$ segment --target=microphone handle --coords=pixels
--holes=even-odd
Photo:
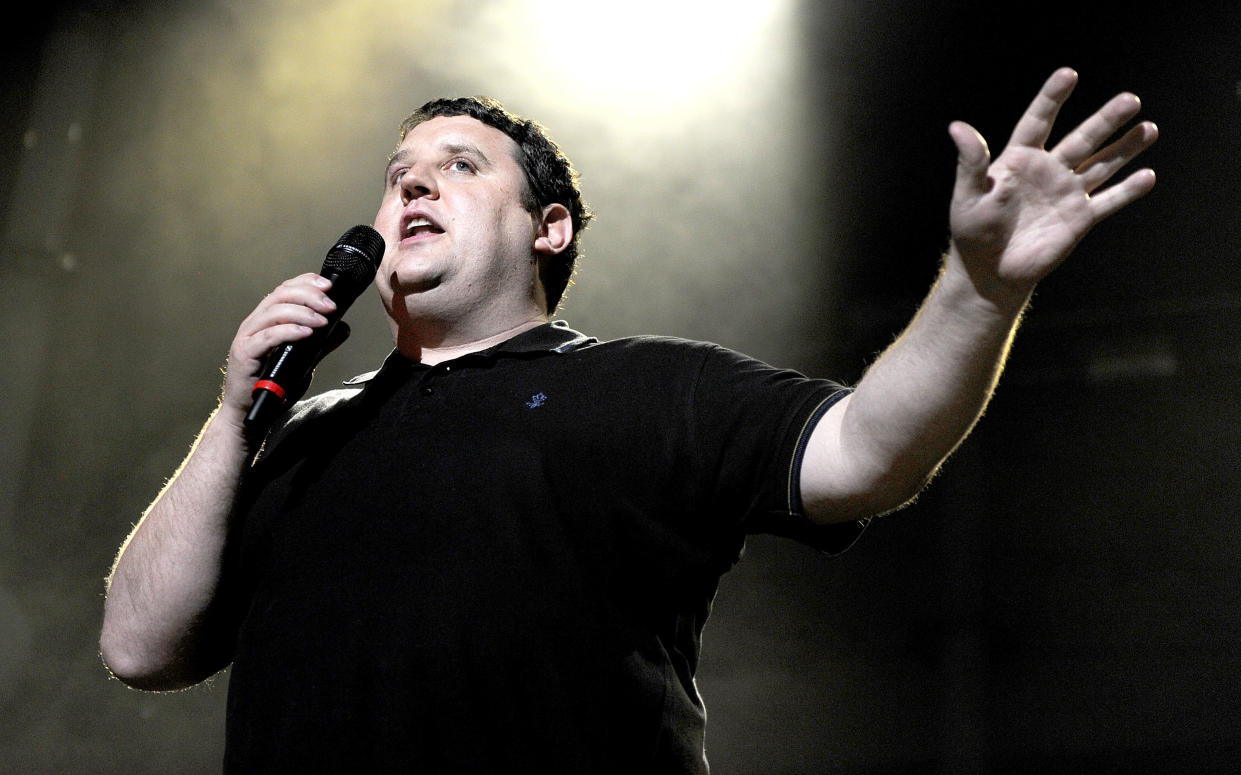
[[[357,295],[348,289],[341,289],[347,298],[341,299],[334,298],[338,305],[336,310],[327,315],[327,324],[315,330],[310,337],[280,346],[268,354],[264,368],[253,389],[253,403],[244,421],[247,431],[263,435],[287,405],[287,392],[300,386],[301,381],[308,379],[311,372],[322,356],[322,350],[334,328]],[[326,271],[325,276],[334,283],[328,294],[331,298],[341,278],[339,273]]]
[[[259,436],[265,434],[275,420],[284,410],[284,400],[278,393],[266,388],[256,387],[253,394],[253,403],[244,421],[244,426],[249,433]]]

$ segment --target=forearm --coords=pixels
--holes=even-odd
[[[140,688],[169,689],[193,684],[222,668],[227,660],[220,633],[204,625],[217,606],[230,516],[241,475],[251,451],[242,430],[242,415],[226,405],[212,414],[180,469],[157,497],[123,545],[109,578],[100,647],[106,664],[122,680]]]
[[[954,257],[950,255],[933,289],[907,329],[868,370],[856,388],[842,422],[842,443],[912,484],[925,480],[969,431],[984,410],[1000,374],[1024,303],[1007,302],[1001,305],[980,294],[972,282],[956,268]]]
[[[991,289],[980,289],[962,269],[955,254],[949,253],[937,281],[911,323],[896,341],[871,365],[850,396],[824,418],[812,439],[803,473],[803,497],[813,516],[826,519],[854,518],[893,510],[915,496],[982,415],[1000,374],[1028,293],[1014,292],[998,295]]]

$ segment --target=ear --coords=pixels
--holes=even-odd
[[[547,255],[555,255],[565,250],[572,242],[574,231],[571,214],[565,206],[557,203],[553,203],[544,207],[533,249],[536,254]]]

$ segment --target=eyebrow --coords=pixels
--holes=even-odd
[[[460,154],[471,155],[476,157],[485,164],[490,165],[491,161],[478,147],[470,143],[458,142],[450,142],[443,145],[443,150],[452,155]]]

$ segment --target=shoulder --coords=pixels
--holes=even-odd
[[[729,357],[729,353],[742,357],[714,343],[671,336],[653,335],[638,335],[589,343],[578,348],[572,352],[599,359],[612,359],[620,362],[667,363],[684,364],[690,361],[701,361],[712,358]]]
[[[595,342],[575,349],[572,353],[578,356],[578,368],[573,369],[574,373],[585,373],[614,379],[619,376],[641,382],[669,386],[688,383],[694,391],[718,391],[722,396],[736,390],[760,395],[770,390],[780,393],[787,390],[824,389],[832,393],[845,387],[832,380],[811,378],[801,370],[773,365],[755,356],[713,342],[670,336],[642,335]]]
[[[687,359],[717,357],[746,357],[715,343],[675,336],[651,334],[638,334],[609,339],[601,339],[577,332],[562,321],[558,320],[550,323],[530,335],[538,334],[544,343],[539,349],[549,350],[558,355],[576,355],[599,361],[609,360],[622,361],[669,361],[682,363]],[[545,343],[554,341],[558,346],[550,347]]]

